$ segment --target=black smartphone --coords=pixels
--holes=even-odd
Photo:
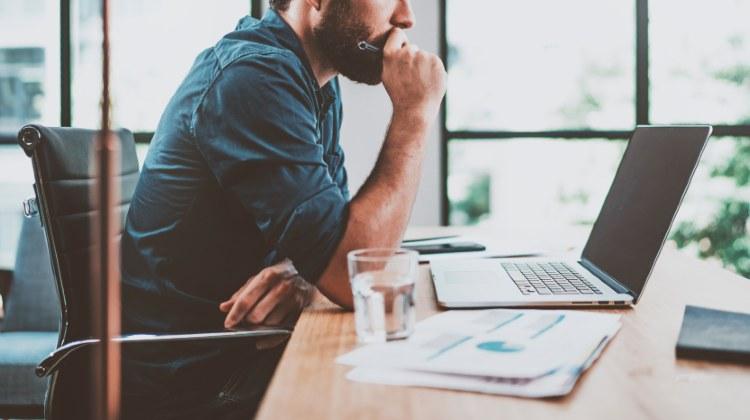
[[[485,251],[486,247],[480,244],[472,242],[454,242],[452,243],[443,243],[419,245],[407,245],[409,244],[402,245],[402,248],[416,251],[423,255],[445,253]]]

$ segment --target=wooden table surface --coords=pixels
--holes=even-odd
[[[538,400],[434,389],[363,384],[346,380],[345,375],[351,367],[336,364],[334,359],[356,347],[353,316],[321,298],[302,314],[258,412],[258,419],[488,419],[670,419],[750,419],[750,367],[745,366],[675,359],[674,350],[686,303],[722,309],[750,312],[750,281],[712,264],[692,258],[673,250],[664,250],[639,304],[631,309],[603,310],[622,314],[623,326],[595,364],[581,378],[571,394],[562,398]],[[421,265],[417,291],[417,315],[421,319],[438,312],[427,265]]]

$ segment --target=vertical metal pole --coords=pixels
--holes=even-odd
[[[447,126],[447,114],[448,92],[446,92],[440,113],[441,128],[440,147],[440,217],[441,225],[445,226],[449,225],[449,221],[450,207],[448,197],[447,185],[448,171],[448,148],[449,134]],[[440,56],[444,63],[446,70],[449,68],[447,35],[447,0],[440,0],[439,10],[440,22],[440,29],[439,33],[440,39]]]
[[[649,109],[650,105],[649,78],[649,21],[648,0],[637,0],[636,3],[636,104],[636,124],[649,124],[650,120]]]
[[[250,4],[251,10],[251,16],[252,16],[259,19],[262,17],[263,13],[263,0],[251,0]]]
[[[72,23],[71,0],[60,0],[60,61],[61,71],[60,86],[61,90],[60,103],[60,125],[64,127],[69,127],[72,123],[72,60]]]
[[[111,339],[120,334],[120,285],[118,233],[120,220],[117,206],[119,194],[116,175],[119,171],[119,155],[118,144],[111,129],[110,68],[110,38],[109,34],[110,10],[108,0],[102,0],[101,5],[103,39],[102,46],[102,78],[101,125],[97,146],[97,201],[99,205],[99,219],[95,231],[98,246],[98,253],[93,260],[94,272],[92,290],[92,317],[94,334],[102,343],[96,350],[94,357],[93,404],[93,418],[114,420],[119,418],[120,406],[120,346]]]

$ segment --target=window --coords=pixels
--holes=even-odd
[[[23,125],[33,123],[91,128],[99,127],[101,84],[101,33],[100,2],[96,0],[0,0],[0,268],[9,268],[13,266],[22,217],[20,202],[33,195],[33,176],[30,162],[16,143],[16,134]],[[233,30],[240,18],[254,9],[259,16],[261,9],[261,0],[219,0],[212,2],[193,0],[125,0],[111,2],[111,76],[114,124],[136,132],[137,141],[148,142],[164,107],[200,51],[211,46],[223,35]],[[147,144],[138,144],[138,153],[142,160]]]
[[[449,77],[444,123],[444,222],[456,225],[475,224],[503,228],[564,229],[577,226],[589,230],[607,192],[631,129],[637,124],[710,123],[716,127],[672,232],[673,244],[707,258],[717,259],[743,275],[750,276],[750,98],[750,28],[745,21],[750,12],[749,0],[722,0],[714,2],[682,2],[678,0],[645,0],[598,2],[593,0],[505,2],[445,0],[443,4],[445,32],[444,51]]]
[[[113,116],[115,125],[127,128],[135,132],[153,132],[168,101],[190,68],[193,61],[201,51],[213,45],[225,34],[232,31],[241,17],[250,13],[250,0],[187,1],[183,0],[128,0],[112,2],[111,17],[111,73]],[[78,0],[77,35],[74,39],[75,46],[73,80],[73,125],[80,127],[97,127],[99,123],[98,105],[101,91],[101,21],[98,0]]]
[[[602,139],[591,139],[523,138],[500,141],[490,140],[468,140],[454,141],[449,144],[449,173],[448,194],[451,204],[451,223],[460,225],[486,222],[501,228],[525,227],[529,229],[542,223],[551,227],[573,225],[589,226],[593,223],[606,194],[625,147],[625,142]]]
[[[59,2],[50,0],[0,0],[0,267],[12,267],[22,219],[21,202],[32,195],[33,177],[29,162],[15,142],[16,133],[24,124],[31,123],[58,124],[60,112],[59,44]],[[36,22],[39,28],[48,28],[48,30],[29,30],[27,22]]]
[[[650,4],[650,25],[651,120],[660,123],[689,123],[699,121],[708,121],[714,124],[750,125],[750,28],[747,23],[750,12],[750,0],[717,0],[709,2],[680,2],[676,0],[652,0]]]
[[[55,28],[59,28],[59,7],[57,1],[47,0],[30,0],[21,2],[14,0],[0,0],[0,133],[14,135],[22,125],[32,122],[55,123],[59,117],[59,34]],[[48,30],[29,30],[27,22],[36,22],[40,28],[51,28]]]
[[[447,124],[450,130],[475,130],[530,131],[582,128],[613,129],[630,129],[634,120],[634,46],[635,42],[634,9],[629,1],[607,2],[592,0],[500,2],[496,0],[474,0],[469,3],[454,0],[447,3],[448,23],[447,27],[450,68]]]

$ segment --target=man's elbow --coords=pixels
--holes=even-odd
[[[333,303],[337,305],[343,309],[349,311],[353,311],[353,298],[351,292],[347,293],[343,291],[337,290],[333,290],[322,287],[319,283],[318,288],[321,293]]]
[[[349,283],[344,272],[342,275],[330,275],[333,273],[324,273],[319,280],[317,284],[318,290],[328,299],[335,304],[346,310],[352,310],[353,306],[353,297]]]

